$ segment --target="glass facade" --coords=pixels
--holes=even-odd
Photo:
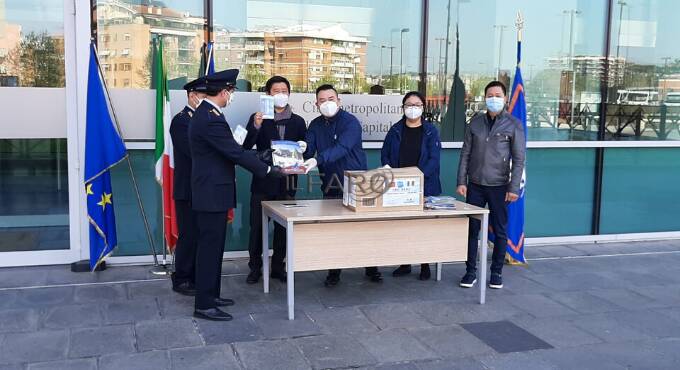
[[[152,43],[154,38],[163,37],[165,51],[164,56],[170,88],[181,89],[184,83],[197,77],[200,64],[200,49],[204,39],[204,33],[206,25],[202,0],[169,1],[170,7],[160,2],[111,0],[97,0],[96,4],[98,53],[107,84],[110,88],[147,88],[151,87],[152,56]]]
[[[66,139],[0,139],[0,252],[69,249],[69,228],[68,187],[66,149]]]
[[[290,79],[293,92],[313,92],[316,87],[325,83],[333,84],[340,91],[346,93],[369,93],[374,85],[383,85],[387,94],[418,89],[419,76],[419,55],[422,28],[421,24],[422,2],[418,0],[236,0],[232,1],[215,1],[213,14],[216,68],[238,68],[252,90],[259,90],[270,76],[278,74]]]
[[[65,132],[65,116],[49,116],[49,121],[28,125],[29,120],[44,120],[46,116],[38,112],[29,112],[14,109],[17,102],[31,101],[36,108],[46,105],[64,105],[65,67],[63,5],[59,2],[44,0],[0,0],[0,100],[8,105],[3,105],[3,118],[0,127],[0,252],[20,252],[66,250],[70,249],[67,141],[64,136],[52,137],[44,132]],[[40,128],[49,126],[53,129],[42,132],[35,132]],[[20,112],[21,117],[15,116],[13,112]]]
[[[63,5],[61,1],[39,0],[2,0],[0,4],[0,87],[61,87],[65,86],[64,65],[64,44]]]
[[[394,95],[374,99],[397,99],[405,91],[418,90],[426,94],[426,117],[439,125],[443,141],[441,179],[445,194],[454,194],[461,132],[472,116],[485,110],[482,87],[495,78],[511,83],[516,65],[517,12],[523,15],[522,72],[527,103],[528,133],[526,235],[533,238],[680,231],[677,216],[679,147],[666,141],[680,140],[680,46],[675,39],[674,16],[680,12],[680,3],[669,0],[573,0],[555,1],[513,0],[354,0],[91,0],[95,17],[91,25],[105,79],[129,143],[135,143],[130,153],[158,251],[162,248],[160,189],[153,176],[153,113],[130,113],[130,104],[153,104],[151,85],[152,43],[156,37],[163,37],[170,89],[178,89],[201,71],[202,44],[213,40],[216,69],[239,68],[240,91],[259,91],[268,77],[279,74],[290,79],[293,93],[309,93],[322,83],[333,83],[341,93]],[[62,129],[45,134],[15,119],[13,125],[0,125],[0,252],[17,251],[63,250],[69,248],[69,199],[67,170],[74,165],[67,160],[67,147],[75,138],[73,131],[66,136],[66,113],[43,124]],[[66,105],[43,91],[65,93],[66,69],[80,76],[86,72],[68,68],[65,38],[64,1],[30,0],[0,0],[0,100],[19,95],[14,101],[34,100],[40,106]],[[115,256],[148,255],[150,250],[126,163],[113,168],[119,242]],[[236,218],[230,226],[227,250],[245,250],[248,236],[250,174],[239,168]],[[303,176],[299,198],[319,198],[317,179]],[[375,141],[366,150],[371,168],[379,165],[379,146]],[[172,112],[183,105],[184,94],[172,92]],[[236,102],[247,105],[252,95]]]
[[[680,140],[680,46],[677,41],[677,16],[680,12],[680,2],[669,0],[616,0],[612,13],[612,24],[610,56],[621,65],[622,72],[618,78],[609,85],[606,134],[607,140]]]

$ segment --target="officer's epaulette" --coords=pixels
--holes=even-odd
[[[214,108],[213,108],[209,111],[214,114],[214,115],[219,117],[220,115],[220,113]]]

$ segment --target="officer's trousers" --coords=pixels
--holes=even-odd
[[[196,218],[198,226],[198,243],[196,259],[196,287],[197,293],[195,299],[195,309],[204,309],[215,308],[215,298],[220,296],[222,262],[227,228],[227,212],[196,212]]]

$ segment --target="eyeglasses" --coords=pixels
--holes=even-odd
[[[423,108],[423,104],[404,104],[404,108],[410,108],[414,107]]]

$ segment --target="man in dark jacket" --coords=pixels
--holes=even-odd
[[[334,199],[341,198],[343,194],[342,186],[345,170],[367,170],[366,156],[362,146],[362,128],[357,118],[339,107],[340,101],[336,89],[331,85],[320,85],[316,91],[317,106],[321,114],[310,123],[306,137],[307,149],[304,157],[310,159],[306,162],[308,167],[318,166],[322,182],[322,190],[324,199]],[[339,282],[341,270],[330,270],[325,281],[325,286],[335,286]],[[383,278],[376,267],[367,267],[365,273],[374,282],[381,282]]]
[[[244,149],[250,150],[256,145],[258,151],[270,150],[272,141],[285,140],[299,142],[303,147],[307,129],[305,120],[298,115],[293,113],[288,101],[290,93],[290,82],[282,76],[274,76],[267,81],[265,87],[267,94],[274,97],[274,104],[275,114],[273,119],[263,119],[261,112],[254,113],[250,118],[246,128],[248,132],[243,144]],[[258,282],[262,274],[262,201],[294,199],[297,186],[297,175],[291,175],[278,181],[253,177],[251,185],[249,250],[249,264],[250,272],[245,281],[249,284],[253,284]],[[284,260],[286,252],[286,230],[276,222],[274,228],[272,264],[271,269],[271,277],[285,282]]]
[[[525,162],[525,140],[523,127],[520,121],[503,109],[507,101],[505,85],[498,81],[493,81],[485,87],[487,113],[474,117],[466,128],[465,135],[458,168],[457,193],[466,197],[467,203],[481,207],[489,206],[490,214],[490,224],[495,236],[494,248],[492,256],[491,272],[489,288],[499,289],[503,287],[502,273],[507,241],[508,203],[517,201]],[[470,219],[469,225],[468,258],[466,263],[467,271],[460,283],[461,287],[470,288],[476,283],[476,266],[480,220]]]
[[[178,232],[178,239],[175,251],[175,271],[172,276],[172,283],[174,291],[184,295],[195,296],[195,269],[198,227],[195,213],[191,207],[191,157],[189,139],[189,126],[195,111],[201,100],[205,98],[206,87],[204,77],[185,84],[184,88],[187,92],[187,105],[173,119],[170,126],[170,133],[173,145],[174,164],[173,195],[176,209]]]
[[[238,70],[232,69],[206,76],[207,96],[197,108],[189,128],[189,135],[192,163],[191,185],[192,197],[192,208],[196,213],[198,228],[198,245],[196,263],[196,292],[194,316],[203,319],[223,321],[232,320],[231,316],[217,307],[234,305],[233,300],[220,298],[220,290],[222,258],[226,236],[227,218],[227,210],[236,206],[235,167],[236,163],[252,172],[254,176],[263,178],[268,175],[278,179],[284,176],[280,169],[269,166],[259,158],[254,151],[247,151],[234,140],[231,130],[221,110],[226,107],[233,98]]]

